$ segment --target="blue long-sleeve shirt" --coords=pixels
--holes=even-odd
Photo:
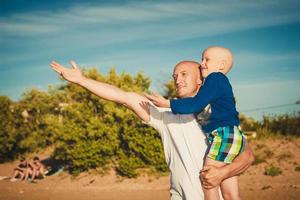
[[[200,113],[209,103],[211,106],[211,114],[206,123],[202,127],[205,132],[211,132],[219,127],[228,126],[238,126],[239,124],[238,112],[236,111],[234,98],[232,88],[230,83],[227,77],[223,74],[219,72],[215,72],[208,75],[204,83],[198,92],[196,96],[187,98],[179,99],[171,99],[170,102],[171,109],[174,114],[185,114]]]

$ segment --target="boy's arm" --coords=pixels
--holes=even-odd
[[[177,99],[171,99],[170,101],[170,105],[171,109],[174,114],[187,114],[198,113],[202,111],[211,101],[218,97],[221,93],[221,92],[218,86],[219,84],[219,74],[215,73],[207,77],[203,86],[201,87],[196,96],[187,98]]]
[[[28,161],[27,169],[28,167],[34,169],[36,168],[35,165],[29,162]]]
[[[221,167],[207,166],[200,171],[200,177],[202,184],[205,189],[210,189],[219,185],[225,179],[238,175],[242,173],[252,164],[254,160],[254,156],[252,151],[249,145],[247,143],[245,151],[238,156],[231,164]]]
[[[207,80],[205,83],[198,92],[196,96],[179,99],[172,99],[170,100],[166,99],[160,95],[155,93],[149,94],[144,94],[152,103],[159,107],[164,107],[169,108],[171,107],[172,112],[175,114],[187,114],[198,113],[202,111],[209,103],[212,99],[216,97],[217,93],[217,88],[216,90],[217,85],[215,80]],[[214,77],[210,77],[210,79],[214,79]]]
[[[75,83],[85,88],[101,98],[118,103],[122,104],[130,109],[136,113],[138,117],[142,119],[143,121],[148,122],[150,119],[149,113],[149,109],[147,105],[148,100],[144,97],[138,94],[132,92],[128,92],[124,91],[119,88],[115,87],[115,86],[89,79],[85,77],[77,66],[77,64],[73,61],[70,62],[72,69],[66,68],[62,66],[58,63],[52,60],[51,65],[52,69],[62,76],[65,79],[73,83]]]

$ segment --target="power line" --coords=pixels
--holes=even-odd
[[[295,105],[300,104],[300,100],[294,103],[286,104],[272,106],[264,107],[250,109],[244,110],[239,111],[241,112],[248,112],[257,111],[270,109],[277,108],[285,107]]]

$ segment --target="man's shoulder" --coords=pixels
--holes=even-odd
[[[150,118],[155,118],[156,120],[156,122],[160,122],[164,124],[167,124],[171,122],[178,123],[179,123],[182,121],[186,121],[187,119],[192,120],[190,119],[195,119],[195,116],[192,114],[183,114],[185,115],[176,114],[172,113],[171,109],[170,108],[166,108],[156,107],[155,105],[151,105],[150,103],[149,107],[150,113]]]

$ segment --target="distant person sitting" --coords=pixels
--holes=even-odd
[[[25,178],[27,171],[28,167],[28,163],[26,159],[21,157],[20,162],[16,168],[14,168],[14,173],[11,179],[9,180],[13,182],[20,180],[20,181],[25,180]]]
[[[44,178],[45,173],[46,175],[45,167],[41,162],[39,158],[40,157],[35,156],[33,159],[33,163],[29,163],[29,166],[26,172],[25,176],[25,180],[27,180],[27,179],[31,181],[34,181],[34,179],[39,178]],[[31,179],[28,179],[29,175],[31,176]]]

